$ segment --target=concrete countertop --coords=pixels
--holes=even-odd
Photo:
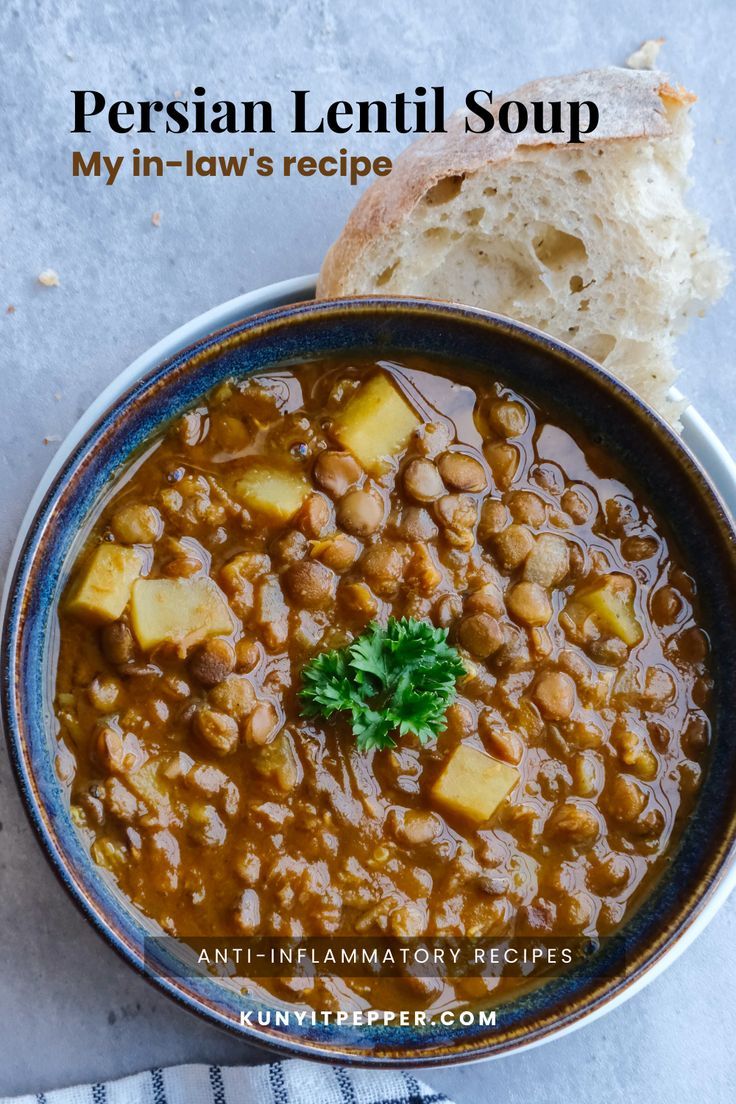
[[[732,66],[735,24],[731,0],[693,7],[684,0],[537,3],[531,0],[466,8],[433,0],[398,5],[389,0],[363,5],[325,0],[225,0],[110,3],[106,0],[5,0],[0,15],[4,78],[0,149],[0,497],[0,554],[5,565],[22,515],[55,446],[98,392],[135,356],[188,318],[243,291],[316,268],[358,193],[340,180],[119,179],[113,187],[70,176],[72,88],[99,88],[114,98],[169,98],[200,83],[223,98],[268,98],[285,107],[289,88],[311,88],[319,104],[343,97],[382,97],[420,83],[446,85],[449,107],[460,103],[469,87],[507,89],[535,76],[622,62],[645,37],[667,36],[661,63],[697,94],[693,202],[711,218],[720,241],[736,253]],[[5,756],[0,760],[0,1094],[39,1090],[185,1061],[256,1062],[266,1057],[183,1012],[134,974],[97,938],[59,888],[27,826]],[[459,1101],[614,1103],[636,1096],[652,1104],[677,1100],[724,1101],[736,1095],[736,992],[730,982],[736,963],[736,900],[731,899],[696,944],[657,982],[613,1013],[558,1042],[494,1063],[430,1073],[427,1080]],[[733,452],[736,447],[736,395],[732,374],[733,296],[726,298],[680,342],[681,386]],[[252,140],[258,152],[328,152],[343,144],[337,139],[290,135],[285,131]],[[172,140],[200,152],[235,152],[238,141],[203,135]],[[396,153],[402,142],[391,137],[345,139],[352,152]],[[128,153],[136,139],[108,139],[101,128],[89,148]],[[46,267],[59,272],[59,287],[42,287],[36,277]],[[150,137],[145,152],[158,152],[164,138]]]

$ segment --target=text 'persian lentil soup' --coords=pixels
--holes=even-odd
[[[76,823],[129,900],[169,933],[182,936],[453,936],[605,936],[621,926],[656,874],[694,801],[709,739],[708,641],[700,626],[694,582],[626,471],[582,433],[486,375],[412,356],[400,364],[335,358],[225,383],[165,431],[109,497],[60,603],[61,642],[56,680],[59,753]],[[244,989],[324,1009],[358,1007],[438,1009],[514,995],[519,978],[414,978],[243,980]]]

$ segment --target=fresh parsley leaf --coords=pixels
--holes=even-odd
[[[413,734],[425,745],[444,729],[444,714],[456,696],[456,680],[467,673],[457,650],[447,643],[447,630],[410,618],[390,619],[385,628],[373,623],[347,647],[317,655],[303,668],[300,694],[304,716],[329,718],[338,712],[346,713],[360,750],[379,749],[394,746],[393,732],[402,735]]]
[[[303,712],[308,716],[322,715],[329,718],[335,712],[350,708],[353,691],[353,687],[350,679],[346,652],[336,650],[317,655],[302,671],[303,686],[301,696],[305,704]]]

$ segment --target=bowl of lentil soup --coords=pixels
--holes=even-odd
[[[686,929],[724,869],[733,836],[733,748],[727,728],[733,690],[721,674],[732,660],[733,544],[728,522],[710,486],[675,437],[625,389],[577,354],[506,320],[446,305],[396,300],[354,300],[278,310],[211,336],[150,374],[102,418],[52,486],[21,560],[6,624],[5,719],[30,802],[55,838],[57,869],[99,927],[139,967],[143,934],[452,935],[548,933],[602,937],[619,973],[594,960],[529,992],[468,979],[321,982],[312,993],[280,983],[229,989],[212,979],[157,979],[190,1007],[272,1046],[342,1061],[445,1061],[502,1052],[570,1025],[631,985]],[[353,700],[329,716],[304,708],[305,673],[319,656],[344,653],[375,625],[428,626],[462,665],[435,729],[381,730],[369,747]],[[436,1009],[500,1006],[499,1027],[344,1030],[329,1024],[301,1031],[240,1028],[238,1009],[248,1006],[363,1007]]]

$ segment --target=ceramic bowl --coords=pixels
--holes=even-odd
[[[382,298],[305,303],[268,311],[206,336],[133,382],[65,455],[27,526],[7,588],[2,647],[2,703],[6,732],[21,794],[30,818],[57,875],[91,923],[128,962],[189,1009],[249,1040],[286,1054],[360,1065],[427,1066],[492,1057],[541,1042],[594,1017],[624,998],[690,938],[719,895],[733,867],[736,821],[736,540],[728,515],[710,482],[679,438],[641,401],[592,362],[545,335],[492,314],[430,301]],[[662,877],[623,930],[589,961],[520,999],[499,1008],[496,1026],[372,1027],[241,1025],[240,1012],[261,1007],[213,978],[176,978],[166,951],[159,949],[144,963],[144,939],[152,927],[120,894],[111,878],[93,864],[83,840],[70,820],[67,792],[56,774],[52,720],[52,678],[57,636],[55,606],[70,567],[110,484],[136,450],[220,380],[289,362],[360,351],[380,357],[410,352],[459,359],[486,371],[578,423],[635,474],[644,492],[670,524],[684,559],[697,580],[705,621],[710,633],[715,684],[711,759],[696,807]]]

